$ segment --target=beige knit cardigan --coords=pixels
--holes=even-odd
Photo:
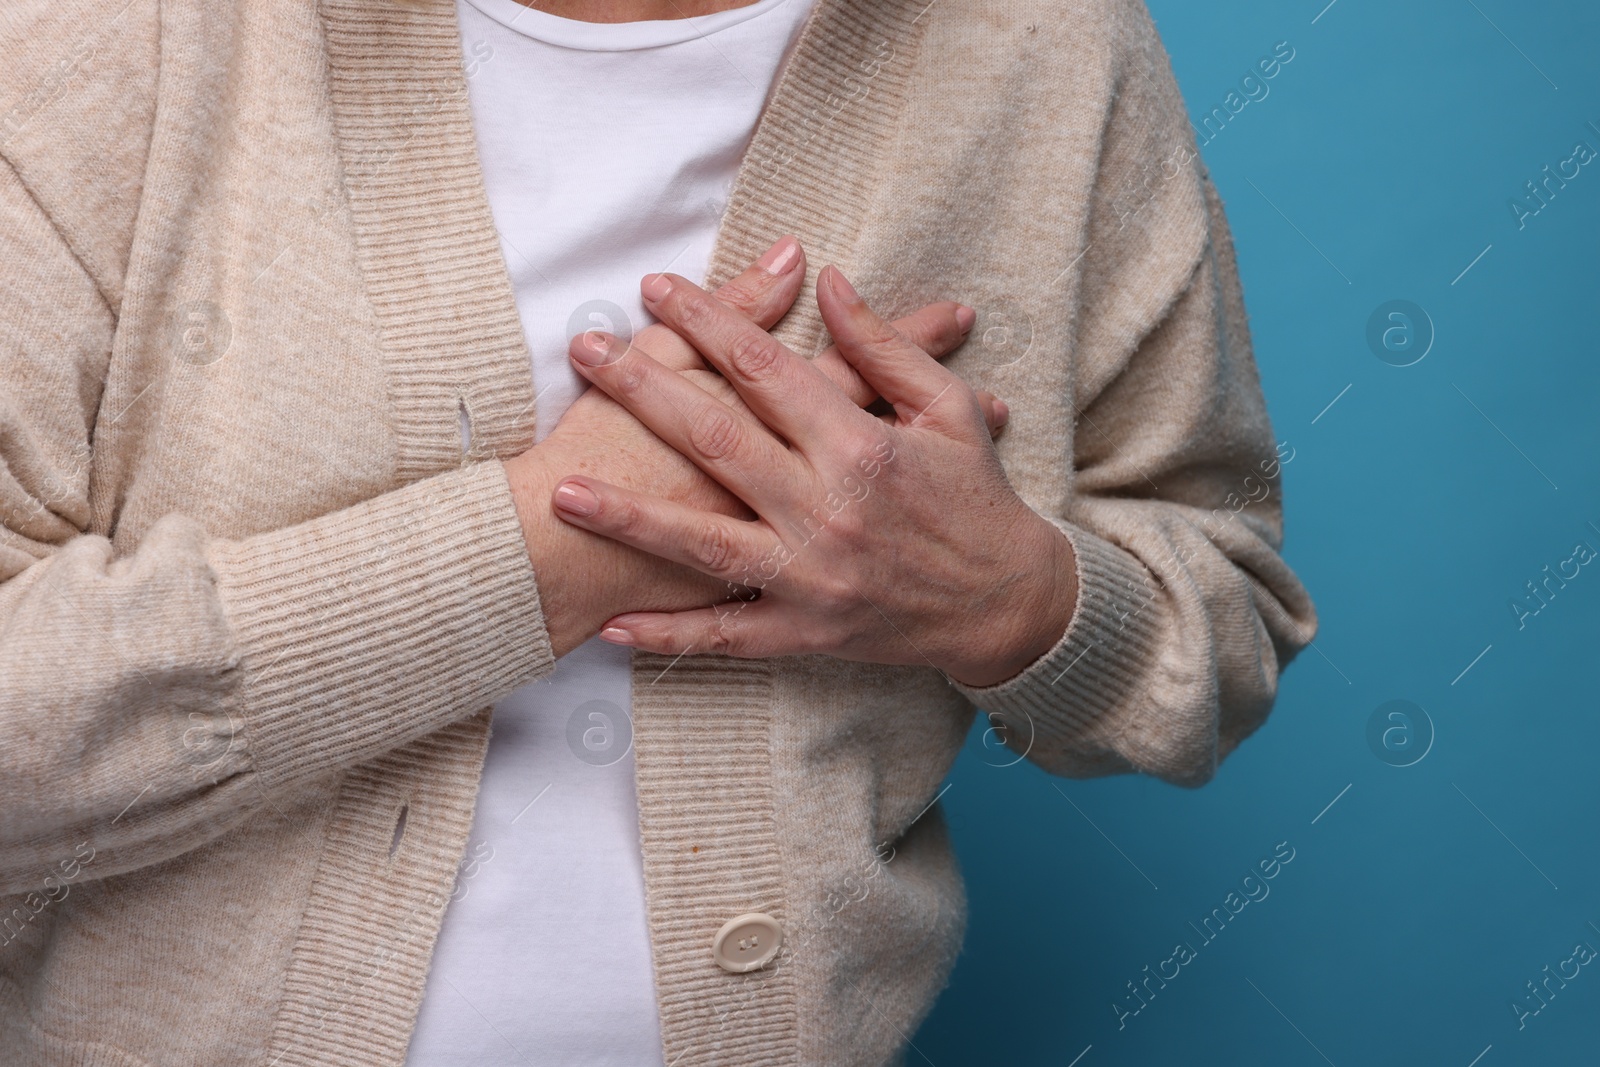
[[[0,899],[0,1065],[111,1067],[400,1065],[468,834],[494,701],[553,667],[536,585],[500,462],[534,441],[531,369],[474,150],[453,0],[7,0],[0,8]],[[724,280],[784,231],[799,234],[814,266],[836,262],[887,312],[954,297],[980,309],[979,329],[950,366],[1012,405],[1000,451],[1017,491],[1074,541],[1082,602],[1060,645],[1010,683],[973,692],[926,668],[889,668],[821,659],[635,658],[633,708],[642,849],[665,1060],[674,1065],[892,1063],[950,973],[965,925],[963,888],[934,797],[980,706],[1018,754],[1057,774],[1140,772],[1195,786],[1268,714],[1281,668],[1315,633],[1312,604],[1280,557],[1279,457],[1254,367],[1229,235],[1155,30],[1140,0],[820,0],[768,106],[725,211],[710,274]],[[732,975],[714,963],[710,939],[728,918],[764,911],[784,924],[783,953],[760,972]],[[809,285],[776,334],[806,353],[826,344]],[[596,154],[560,165],[603,166],[611,146],[598,129]]]

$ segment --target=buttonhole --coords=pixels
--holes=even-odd
[[[405,832],[408,820],[409,804],[407,803],[402,805],[398,815],[389,847],[388,854],[391,859],[396,855]]]

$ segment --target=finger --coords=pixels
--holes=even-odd
[[[991,437],[997,437],[1009,419],[1009,409],[1005,402],[986,391],[980,390],[975,394]]]
[[[786,314],[799,294],[805,279],[805,254],[796,237],[787,235],[778,239],[755,263],[717,289],[713,295],[729,308],[765,329],[770,329]],[[663,365],[676,371],[704,367],[704,362],[693,346],[668,327],[654,323],[640,331],[632,340]]]
[[[647,353],[608,334],[597,334],[606,344],[604,352],[576,339],[568,352],[578,373],[612,397],[653,433],[758,512],[766,514],[801,497],[804,478],[800,460],[748,413],[737,411],[696,386],[681,373],[662,366]]]
[[[569,477],[559,483],[551,499],[557,514],[569,523],[669,561],[727,581],[731,586],[753,588],[774,576],[781,556],[774,554],[774,538],[755,524],[692,508],[667,499],[636,492],[584,477]],[[774,573],[761,578],[769,569]]]
[[[893,327],[913,343],[935,358],[942,358],[952,352],[964,342],[976,320],[976,311],[953,301],[941,301],[924,307],[893,322]],[[870,386],[833,345],[812,360],[814,365],[859,406],[866,407],[878,399],[877,391]]]
[[[983,415],[991,440],[996,439],[1003,430],[1009,418],[1009,409],[1005,403],[986,391],[977,391],[975,398]],[[889,427],[897,427],[901,421],[899,414],[891,413],[876,416]]]
[[[612,618],[598,634],[605,641],[663,655],[715,653],[743,658],[757,658],[798,654],[810,650],[790,624],[786,623],[783,611],[768,601],[758,599],[675,613],[629,613]]]
[[[791,307],[804,282],[806,258],[798,239],[790,234],[777,240],[755,263],[714,291],[712,295],[723,304],[762,328],[771,329]]]
[[[690,281],[673,274],[655,274],[644,279],[640,289],[650,310],[685,338],[734,385],[747,406],[766,425],[802,451],[814,452],[826,442],[836,441],[843,426],[862,417],[858,406],[853,404],[811,363],[791,352],[765,330],[734,313]]]
[[[974,408],[971,391],[954,374],[908,340],[869,307],[836,267],[829,266],[818,276],[817,297],[820,312],[843,357],[898,411],[902,425],[919,423],[928,418],[939,419],[949,412],[942,429],[965,425]]]

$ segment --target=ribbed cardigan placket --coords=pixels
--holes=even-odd
[[[457,428],[463,411],[472,430],[468,462],[515,455],[534,443],[535,383],[478,163],[453,0],[323,0],[329,93],[356,248],[380,332],[402,481],[426,477],[463,462]],[[752,910],[786,919],[771,770],[771,667],[717,656],[657,657],[634,657],[632,705],[641,842],[665,1061],[673,1066],[798,1063],[799,1008],[794,977],[780,962],[744,976],[724,972],[712,959],[710,939],[727,919]],[[289,966],[268,1062],[274,1065],[402,1064],[434,943],[469,829],[490,721],[486,711],[352,772],[341,792]],[[894,149],[908,72],[917,52],[926,0],[817,0],[735,178],[712,255],[708,285],[733,276],[782,233],[798,234],[811,258],[808,286],[774,335],[808,355],[825,339],[811,294],[817,267],[832,262],[848,267],[882,167]],[[373,870],[371,840],[393,832],[403,810],[451,857],[410,872]],[[675,121],[665,100],[661,122]]]

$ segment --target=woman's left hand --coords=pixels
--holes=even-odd
[[[867,662],[930,665],[968,686],[994,685],[1017,674],[1060,640],[1077,602],[1071,542],[1017,497],[1002,469],[974,390],[870,310],[836,268],[828,267],[818,277],[817,304],[840,352],[895,410],[894,418],[879,418],[859,407],[814,366],[692,283],[675,275],[649,275],[641,287],[650,310],[689,342],[732,383],[754,416],[737,411],[644,354],[608,338],[607,349],[573,346],[577,371],[619,402],[647,427],[745,502],[757,517],[748,521],[706,512],[583,477],[565,477],[553,494],[556,513],[575,525],[760,593],[755,599],[676,613],[626,613],[609,620],[602,638],[657,653],[714,652],[749,658],[814,653]]]

